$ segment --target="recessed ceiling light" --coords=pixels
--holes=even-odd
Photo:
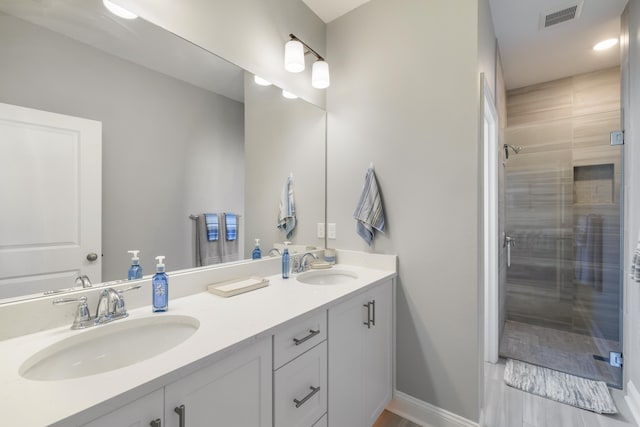
[[[272,83],[265,79],[257,75],[254,75],[254,82],[259,85],[264,86],[270,86]]]
[[[612,38],[610,39],[604,40],[600,42],[593,46],[593,50],[599,51],[608,49],[618,44],[618,39],[616,38]]]
[[[122,18],[127,19],[136,19],[138,16],[124,8],[120,6],[115,4],[108,0],[103,0],[104,6],[112,13]]]
[[[291,92],[287,91],[283,89],[282,92],[282,96],[288,99],[296,99],[299,97]]]

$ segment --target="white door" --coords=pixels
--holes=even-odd
[[[0,103],[0,299],[41,292],[46,290],[72,287],[77,275],[88,275],[92,282],[101,282],[101,122]]]

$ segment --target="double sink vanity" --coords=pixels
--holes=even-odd
[[[90,328],[70,330],[75,313],[74,305],[52,305],[53,297],[0,305],[1,338],[0,399],[6,425],[35,426],[206,426],[371,426],[391,399],[393,376],[394,285],[396,274],[396,256],[338,251],[338,264],[330,269],[309,271],[282,280],[279,257],[178,273],[169,276],[169,312],[152,314],[150,280],[134,282],[141,287],[125,293],[128,317]],[[255,274],[269,279],[269,286],[226,298],[207,292],[207,284]],[[87,296],[89,309],[95,308],[100,288],[76,293],[72,297]],[[131,283],[122,283],[115,290],[131,288]]]

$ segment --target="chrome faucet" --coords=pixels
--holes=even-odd
[[[91,281],[87,275],[82,275],[75,278],[75,283],[76,287],[88,288],[92,287]],[[65,288],[63,289],[56,289],[44,291],[42,295],[48,295],[76,290],[75,288]]]
[[[276,248],[273,248],[269,250],[268,255],[271,256],[281,256],[282,254],[280,250]]]
[[[75,280],[75,284],[78,286],[82,286],[82,288],[85,288],[92,287],[92,283],[87,275],[80,275],[82,276],[78,276]]]
[[[308,261],[309,256],[314,259],[318,259],[317,255],[311,252],[307,252],[300,256],[293,257],[292,269],[292,273],[301,273],[309,270],[311,265]]]
[[[82,329],[107,323],[119,319],[124,318],[128,316],[126,309],[123,293],[132,290],[139,289],[142,285],[137,285],[123,290],[116,290],[112,288],[108,288],[101,291],[99,297],[95,317],[91,317],[87,302],[87,297],[83,296],[78,298],[61,298],[53,300],[54,305],[76,302],[80,302],[71,329]]]

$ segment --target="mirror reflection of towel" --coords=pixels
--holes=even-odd
[[[286,239],[290,240],[296,225],[296,217],[294,197],[293,182],[292,178],[290,175],[286,181],[281,193],[279,208],[278,223],[277,227],[284,230],[286,234]]]
[[[218,214],[212,213],[204,213],[207,233],[207,241],[214,241],[218,240],[219,232],[219,221]]]
[[[200,214],[196,219],[196,266],[203,266],[221,263],[222,261],[222,252],[221,239],[210,241],[208,237],[208,229],[206,219],[207,216],[216,218],[217,223],[220,224],[219,215],[214,213],[210,213],[208,214]]]
[[[225,213],[225,236],[226,240],[231,241],[236,240],[237,236],[237,215],[230,213]]]
[[[220,232],[226,237],[223,239],[218,239],[221,243],[222,262],[236,261],[240,259],[239,246],[239,236],[238,215],[231,213],[224,213],[224,221],[221,222],[221,226],[225,229]],[[232,240],[228,237],[234,238]]]
[[[383,232],[385,227],[385,220],[382,202],[373,168],[369,168],[366,173],[364,187],[353,216],[357,221],[357,232],[365,241],[370,247],[375,237],[375,230]]]

